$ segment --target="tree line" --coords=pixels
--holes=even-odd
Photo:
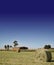
[[[10,50],[8,49],[13,47],[11,46],[11,45],[4,45],[5,50]],[[18,44],[18,41],[15,40],[13,43],[15,45],[13,45],[15,48]]]
[[[5,50],[10,50],[8,49],[13,47],[11,45],[4,45]],[[51,47],[51,45],[44,45],[44,49],[50,49]],[[18,44],[19,46],[18,41],[15,40],[13,43],[15,45],[13,45],[15,48]],[[26,47],[20,47],[24,49]]]

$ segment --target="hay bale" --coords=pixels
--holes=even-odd
[[[18,51],[17,52],[19,53],[20,52],[20,48],[16,50]]]
[[[51,62],[52,56],[52,55],[50,51],[46,51],[47,56],[48,60],[46,61]]]
[[[52,57],[51,52],[50,52],[46,49],[38,49],[36,50],[35,61],[47,62],[51,61]]]

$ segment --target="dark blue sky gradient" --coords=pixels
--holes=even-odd
[[[3,45],[8,44],[12,45],[14,43],[11,43],[15,40],[17,40],[19,43],[19,45],[28,46],[30,48],[34,48],[43,47],[43,45],[47,44],[51,44],[53,48],[54,46],[53,47],[54,43],[54,7],[53,9],[54,5],[52,1],[45,1],[47,0],[43,1],[16,1],[12,0],[14,1],[4,1],[0,2],[1,3],[0,6],[1,4],[0,11],[0,47],[5,46]]]

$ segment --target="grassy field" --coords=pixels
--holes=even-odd
[[[54,52],[52,52],[52,62],[35,62],[35,52],[21,52],[19,53],[11,51],[0,51],[0,65],[54,65]]]

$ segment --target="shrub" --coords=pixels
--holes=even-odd
[[[20,47],[20,49],[28,49],[28,47]]]

